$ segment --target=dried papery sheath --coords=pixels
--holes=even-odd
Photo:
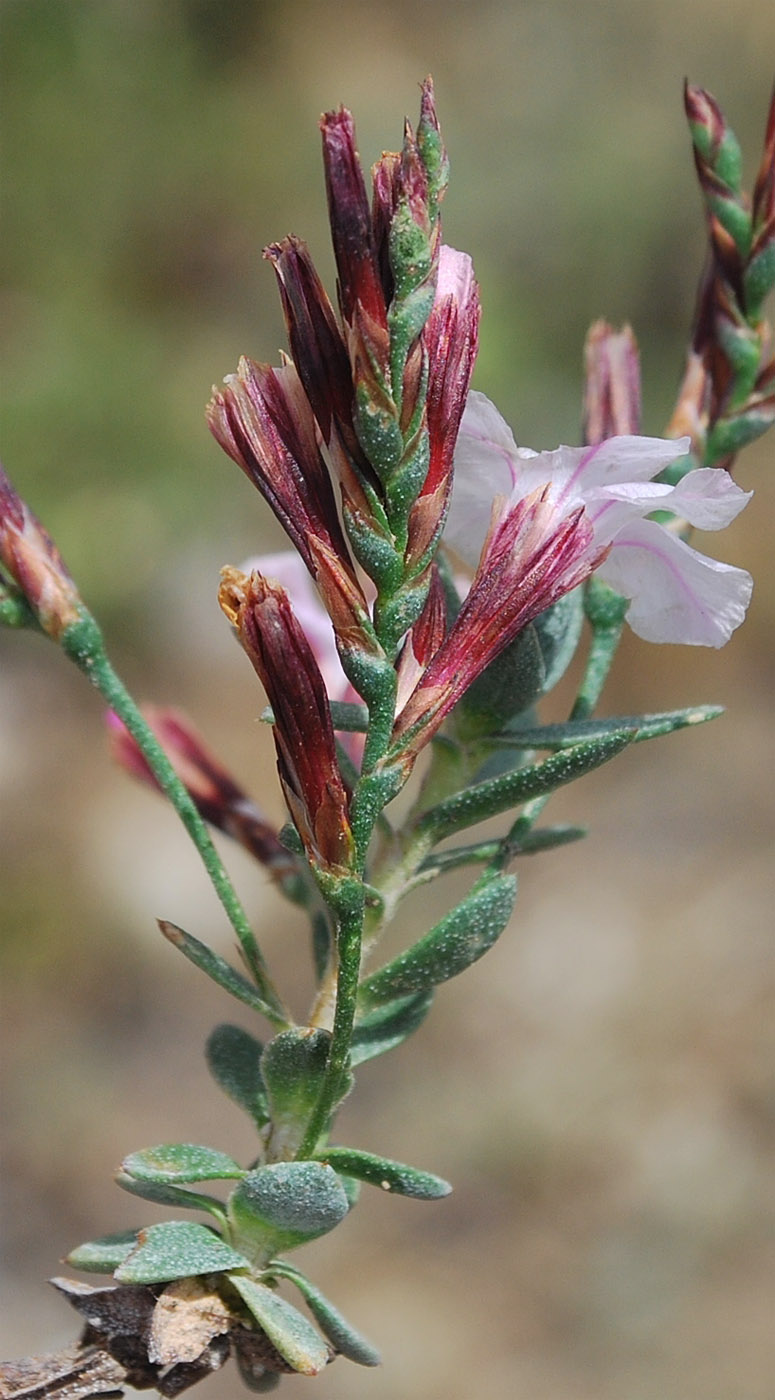
[[[599,320],[592,325],[588,333],[584,349],[585,386],[584,393],[584,441],[589,444],[602,442],[605,438],[638,433],[640,426],[641,398],[639,352],[634,334],[628,325],[616,332],[605,320]]]
[[[311,863],[329,871],[348,868],[352,855],[352,837],[349,824],[348,799],[337,761],[331,716],[322,677],[309,644],[292,611],[285,590],[255,572],[248,577],[234,569],[224,569],[219,598],[223,610],[237,630],[240,641],[261,680],[273,710],[279,775],[290,811]]]
[[[265,248],[264,256],[271,262],[277,277],[293,360],[325,443],[330,443],[334,423],[351,456],[359,453],[352,423],[352,379],[345,341],[339,323],[304,243],[296,237],[291,236]]]
[[[80,596],[56,546],[36,517],[14,488],[1,465],[0,467],[0,565],[24,597],[43,631],[55,641],[59,641],[68,627],[80,620],[83,606]]]
[[[473,265],[468,255],[443,245],[441,249],[435,301],[422,337],[428,360],[427,424],[429,441],[429,462],[427,474],[409,517],[408,557],[414,565],[425,559],[437,542],[445,521],[451,488],[454,451],[477,353],[480,310],[478,289],[473,273]]]
[[[277,369],[242,358],[236,375],[229,376],[222,389],[215,389],[207,411],[209,427],[222,447],[234,459],[263,495],[314,576],[308,541],[313,534],[337,553],[344,567],[350,567],[348,550],[339,522],[332,484],[320,450],[314,417],[295,368],[290,362]]]
[[[583,580],[594,565],[588,561],[592,534],[581,509],[563,517],[554,512],[546,489],[535,491],[509,509],[505,500],[496,498],[490,529],[470,591],[450,632],[434,655],[396,721],[388,763],[400,757],[401,762],[413,762],[419,749],[425,745],[477,676],[495,659],[533,619]]]

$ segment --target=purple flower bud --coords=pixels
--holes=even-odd
[[[36,517],[14,488],[4,470],[0,465],[0,565],[24,596],[43,630],[55,641],[59,641],[69,626],[81,619],[83,605],[81,598],[56,546]]]
[[[255,572],[248,577],[232,568],[223,570],[219,599],[263,685],[274,714],[274,735],[281,783],[290,812],[311,863],[327,870],[343,870],[350,866],[353,850],[348,797],[337,761],[331,715],[322,676],[306,636],[295,617],[284,589]]]

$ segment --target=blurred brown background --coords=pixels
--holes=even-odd
[[[702,223],[680,98],[684,75],[714,91],[744,146],[750,181],[758,160],[770,86],[775,29],[768,0],[613,3],[313,3],[302,0],[0,0],[4,102],[3,452],[8,471],[53,532],[106,630],[118,666],[141,696],[185,705],[267,808],[281,817],[268,736],[255,722],[263,701],[214,604],[218,566],[281,540],[257,496],[210,440],[201,417],[209,389],[246,353],[273,360],[285,336],[262,243],[298,231],[330,279],[316,119],[341,101],[354,108],[364,163],[400,142],[402,115],[416,116],[419,79],[432,70],[454,174],[445,210],[446,241],[473,252],[484,303],[478,384],[500,404],[522,442],[537,447],[578,440],[581,341],[591,318],[631,319],[642,342],[646,431],[661,431],[680,369],[702,247]],[[589,822],[587,843],[524,863],[515,925],[482,964],[440,992],[434,1014],[413,1042],[365,1070],[341,1120],[341,1139],[437,1170],[456,1184],[450,1200],[430,1206],[365,1192],[350,1223],[299,1260],[384,1351],[383,1369],[367,1374],[341,1361],[313,1385],[320,1400],[770,1400],[775,1372],[772,1019],[772,521],[775,502],[772,437],[744,455],[737,476],[757,496],[735,526],[707,546],[757,576],[749,622],[721,654],[625,644],[606,700],[609,713],[717,700],[730,712],[710,727],[638,748],[554,802],[554,818]],[[248,1158],[253,1142],[238,1112],[211,1090],[200,1049],[212,1023],[241,1015],[158,938],[153,916],[166,915],[229,952],[225,923],[172,816],[109,767],[99,704],[54,649],[33,636],[0,636],[0,844],[4,979],[5,1267],[0,1354],[49,1350],[74,1336],[74,1322],[43,1282],[69,1247],[87,1237],[160,1217],[114,1188],[110,1174],[126,1151],[162,1140],[206,1141]],[[299,1009],[305,996],[306,936],[250,866],[228,852],[242,894]],[[405,937],[465,888],[463,880],[408,909]],[[238,1376],[228,1368],[201,1395],[236,1397]],[[313,1393],[299,1378],[282,1383],[290,1395]]]

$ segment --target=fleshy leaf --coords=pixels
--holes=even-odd
[[[139,1232],[136,1246],[116,1270],[114,1275],[119,1282],[132,1283],[148,1283],[165,1282],[188,1276],[250,1268],[249,1261],[226,1243],[218,1234],[206,1226],[186,1221],[173,1221],[153,1225]]]
[[[260,1128],[269,1121],[269,1114],[260,1066],[260,1060],[263,1049],[263,1044],[239,1026],[224,1023],[215,1027],[207,1040],[206,1055],[208,1066],[217,1083],[236,1104],[247,1112]]]
[[[325,1367],[331,1357],[327,1345],[303,1315],[267,1286],[244,1276],[236,1274],[231,1277],[231,1282],[255,1320],[279,1353],[297,1372],[306,1375],[316,1375]]]
[[[349,1210],[352,1210],[359,1200],[361,1187],[361,1182],[354,1177],[349,1176],[342,1173],[337,1173],[340,1182],[347,1198]]]
[[[420,1026],[428,1012],[433,999],[433,990],[429,988],[412,995],[401,997],[384,1005],[379,1005],[358,1019],[353,1032],[350,1061],[353,1067],[397,1047]]]
[[[246,1173],[233,1159],[218,1150],[194,1144],[176,1143],[161,1145],[131,1153],[122,1164],[122,1171],[140,1182],[179,1183],[238,1178]]]
[[[256,1258],[289,1249],[330,1231],[348,1214],[349,1204],[344,1188],[333,1168],[315,1161],[303,1160],[272,1163],[249,1172],[231,1194],[227,1208],[235,1243]]]
[[[107,1235],[80,1245],[68,1254],[65,1261],[73,1267],[83,1271],[112,1274],[132,1251],[137,1243],[138,1231],[128,1230]]]
[[[201,1210],[213,1216],[221,1224],[225,1224],[225,1210],[224,1203],[216,1198],[165,1182],[139,1180],[119,1170],[114,1179],[117,1185],[129,1193],[155,1203],[193,1210]]]
[[[318,1097],[327,1062],[331,1040],[330,1033],[321,1029],[303,1027],[284,1031],[267,1044],[262,1056],[261,1071],[266,1090],[273,1124],[288,1125],[306,1121]]]
[[[344,1147],[333,1147],[326,1150],[323,1159],[337,1170],[393,1193],[424,1200],[438,1199],[448,1195],[452,1189],[451,1185],[438,1176],[368,1152]]]
[[[379,1353],[342,1315],[316,1286],[301,1273],[289,1265],[270,1265],[273,1273],[294,1283],[301,1293],[319,1326],[338,1353],[355,1363],[367,1366],[379,1366],[381,1359]]]
[[[500,876],[489,880],[474,891],[412,947],[365,979],[358,993],[362,1006],[369,1007],[406,995],[426,990],[459,974],[481,957],[500,936],[512,913],[516,891],[516,881],[514,876]]]

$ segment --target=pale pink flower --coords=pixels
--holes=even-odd
[[[563,447],[539,453],[518,447],[505,420],[484,394],[470,392],[456,448],[453,490],[444,539],[471,568],[475,567],[491,523],[494,497],[501,498],[495,510],[503,518],[537,491],[544,491],[558,523],[581,510],[589,531],[586,543],[581,535],[573,573],[593,572],[631,602],[626,618],[637,635],[650,641],[722,646],[743,620],[753,587],[750,575],[744,570],[714,560],[685,543],[673,529],[648,517],[659,510],[702,530],[718,530],[731,523],[750,498],[719,468],[691,469],[675,487],[652,479],[689,450],[689,438],[672,440],[634,436],[616,436],[593,446]]]

